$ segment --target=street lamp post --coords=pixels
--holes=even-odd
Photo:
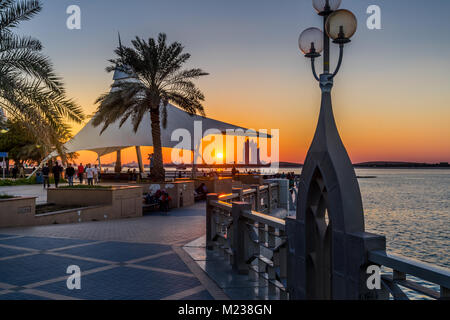
[[[296,218],[286,219],[287,235],[296,235],[290,238],[288,244],[288,288],[291,299],[364,299],[377,298],[378,292],[374,291],[370,292],[364,286],[364,279],[368,277],[365,271],[367,262],[367,250],[376,248],[381,250],[385,249],[385,238],[365,233],[363,208],[359,186],[353,166],[338,131],[332,109],[331,93],[334,79],[341,68],[345,46],[356,32],[357,22],[356,17],[348,10],[339,9],[342,0],[313,0],[313,5],[319,15],[323,17],[324,32],[318,28],[308,28],[300,35],[299,46],[305,57],[311,60],[312,73],[321,86],[322,98],[319,119],[313,140],[305,160],[299,185],[297,214]],[[339,46],[339,58],[335,70],[330,73],[330,39]],[[323,51],[323,73],[318,77],[315,67],[315,60],[320,57]]]

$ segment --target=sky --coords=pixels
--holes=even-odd
[[[300,32],[309,27],[321,27],[322,21],[312,7],[311,0],[126,0],[43,0],[44,9],[38,16],[20,25],[19,32],[36,37],[43,42],[45,54],[51,57],[58,74],[63,77],[69,96],[77,101],[89,115],[96,111],[95,99],[109,90],[113,75],[105,71],[118,43],[117,34],[120,30],[123,43],[127,46],[136,35],[144,38],[155,37],[160,32],[166,33],[169,41],[180,41],[192,57],[187,67],[200,67],[211,74],[196,82],[206,96],[205,105],[207,116],[241,126],[258,129],[280,129],[280,160],[303,163],[314,133],[320,106],[320,90],[311,73],[309,61],[301,55],[297,43]],[[333,92],[333,106],[338,127],[349,154],[353,162],[378,161],[450,162],[450,37],[449,0],[342,0],[341,8],[352,10],[358,19],[358,31],[345,49],[343,66],[335,81]],[[369,30],[365,24],[369,16],[366,11],[370,5],[378,5],[381,9],[382,30]],[[81,10],[81,30],[68,30],[66,8],[71,5],[78,5]],[[80,159],[85,162],[95,162],[95,154],[83,152]],[[123,161],[134,161],[134,150],[126,150]],[[337,48],[332,44],[332,66],[336,64]],[[114,161],[114,156],[105,156],[104,162]],[[73,133],[77,133],[82,126],[74,124]]]

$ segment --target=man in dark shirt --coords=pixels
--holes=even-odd
[[[47,188],[50,188],[50,184],[49,179],[50,169],[47,163],[46,163],[43,168],[42,171],[43,180],[44,184],[44,189],[45,189],[47,185]]]
[[[81,185],[82,184],[83,184],[84,171],[85,171],[84,167],[81,162],[80,165],[78,167],[78,177]]]
[[[62,167],[60,166],[58,162],[57,161],[54,167],[53,166],[52,172],[54,177],[55,183],[55,187],[58,188],[58,185],[60,180],[60,176],[62,171]]]
[[[68,164],[68,168],[67,166],[65,173],[68,180],[69,186],[73,186],[74,177],[75,173],[75,171],[74,167],[70,164]]]

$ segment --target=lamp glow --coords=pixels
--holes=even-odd
[[[350,38],[354,35],[357,29],[357,20],[354,14],[348,10],[342,9],[334,12],[327,18],[325,26],[326,26],[326,31],[329,37],[334,40],[335,43],[345,43],[350,42]]]

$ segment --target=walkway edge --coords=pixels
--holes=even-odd
[[[186,265],[194,275],[206,289],[212,297],[216,300],[231,300],[214,281],[209,278],[209,277],[197,264],[188,254],[183,248],[174,246],[173,245],[172,249],[180,258]]]

